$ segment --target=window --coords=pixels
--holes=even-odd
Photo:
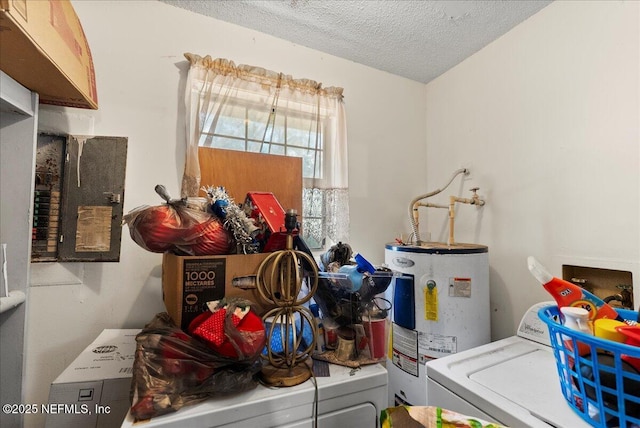
[[[194,196],[199,188],[199,168],[197,160],[197,146],[301,157],[303,166],[303,193],[302,236],[311,248],[319,250],[336,242],[348,240],[348,201],[346,127],[341,88],[324,88],[316,82],[304,79],[297,80],[283,74],[245,65],[236,66],[228,60],[185,54],[191,63],[185,99],[187,107],[187,157],[183,182],[183,196]]]
[[[322,180],[324,175],[323,166],[324,153],[323,144],[323,133],[313,129],[317,124],[321,129],[327,118],[321,118],[318,122],[312,115],[293,111],[277,111],[274,107],[266,118],[259,110],[246,103],[237,101],[229,103],[223,114],[218,117],[216,127],[211,127],[212,117],[204,127],[205,131],[200,134],[199,146],[298,157],[302,158],[302,166],[303,178],[310,180]],[[323,194],[310,188],[303,188],[302,230],[305,241],[310,248],[316,250],[323,249],[327,232],[324,220],[326,212]]]
[[[290,156],[302,158],[303,170],[303,177],[313,179],[323,179],[323,136],[322,132],[307,129],[314,126],[315,118],[295,112],[281,112],[277,114],[273,108],[269,118],[261,118],[259,111],[244,103],[236,102],[219,117],[216,128],[211,126],[212,119],[205,123],[204,130],[200,135],[199,146]],[[326,118],[321,118],[319,125],[321,129]]]

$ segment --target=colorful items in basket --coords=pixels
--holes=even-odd
[[[625,336],[621,333],[616,330],[616,327],[628,325],[625,323],[617,320],[605,318],[595,320],[594,325],[594,335],[605,340],[610,340],[615,342],[624,343],[625,341]]]
[[[582,311],[558,311],[558,307],[550,306],[539,311],[539,318],[547,324],[556,361],[562,392],[568,403],[579,416],[593,426],[602,428],[616,426],[623,428],[636,428],[640,426],[640,360],[640,327],[627,325],[626,323],[607,318],[595,319],[593,336],[589,330],[583,331],[579,322],[575,318],[583,320],[585,315]],[[633,311],[617,310],[622,319],[634,319],[638,316]]]
[[[619,411],[621,407],[619,402],[618,385],[618,371],[620,370],[624,373],[635,375],[640,375],[637,370],[623,359],[619,361],[616,360],[616,356],[610,352],[604,351],[599,351],[596,355],[597,363],[590,354],[582,357],[582,363],[589,362],[579,366],[579,371],[583,380],[583,384],[586,394],[590,399],[598,401],[599,393],[596,385],[600,385],[602,396],[602,400],[605,407],[615,412]],[[632,379],[630,376],[624,376],[622,380],[624,390],[626,395],[630,395],[636,397],[640,397],[640,381]],[[634,415],[640,418],[640,403],[625,399],[622,406],[626,415]],[[575,368],[577,371],[578,367],[576,364]]]
[[[597,319],[593,322],[589,321],[589,312],[582,308],[568,306],[560,308],[562,316],[562,324],[566,327],[585,334],[595,336],[602,339],[620,343],[625,343],[632,346],[640,346],[640,326],[636,325],[629,325],[625,322],[619,321],[615,319],[603,318]],[[584,355],[590,352],[590,347],[582,341],[576,340],[577,347],[579,355]],[[631,357],[623,356],[623,360],[628,360],[635,369],[640,371],[640,360]],[[565,340],[565,347],[572,351],[574,347],[574,340]]]
[[[636,325],[632,326],[616,319],[600,318],[595,320],[592,328],[589,322],[589,312],[583,308],[571,307],[563,307],[559,309],[564,316],[563,325],[574,330],[608,341],[619,343],[626,343],[637,347],[640,343],[640,339],[634,343],[633,337],[640,338],[640,327]],[[604,368],[598,370],[600,384],[607,388],[616,389],[616,364],[615,357],[612,352],[596,347],[597,366]],[[636,374],[640,374],[640,359],[622,353],[618,366],[625,372]],[[578,354],[588,360],[593,358],[591,347],[585,342],[578,340],[574,341],[570,339],[564,341],[565,347],[573,352],[575,342],[577,346]],[[627,378],[623,380],[625,391],[630,391],[640,398],[640,382]],[[579,369],[583,378],[595,383],[594,367],[590,365],[581,365]],[[617,396],[605,392],[603,397],[606,407],[618,410]],[[596,388],[588,383],[585,386],[586,393],[592,399],[596,397]],[[636,405],[628,400],[625,405],[636,412],[640,413],[640,403]],[[575,362],[569,353],[568,360],[571,367],[575,368]]]
[[[559,309],[562,315],[562,322],[564,326],[573,330],[589,335],[593,335],[593,329],[591,321],[589,319],[589,313],[586,309],[577,307],[566,306]],[[577,346],[578,355],[584,355],[590,352],[589,346],[585,343],[579,340],[575,342]],[[567,337],[564,341],[564,346],[572,352],[574,349],[574,341]],[[573,360],[571,356],[569,356],[569,364],[573,365]]]
[[[630,326],[625,325],[621,326],[617,326],[615,330],[626,337],[624,343],[631,346],[640,347],[640,326]],[[634,357],[627,355],[623,355],[622,359],[631,365],[640,373],[640,357]]]
[[[565,280],[555,277],[548,272],[544,266],[537,261],[534,257],[530,256],[527,260],[529,271],[543,286],[548,293],[555,299],[559,308],[566,307],[581,307],[589,312],[589,320],[594,321],[600,318],[605,318],[616,319],[620,321],[625,321],[616,311],[613,307],[598,297],[577,285]]]

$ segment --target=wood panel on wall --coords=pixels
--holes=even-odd
[[[201,171],[201,186],[223,186],[236,203],[243,203],[248,192],[272,192],[285,211],[292,208],[298,211],[299,220],[302,216],[302,158],[293,157],[201,147],[199,147],[199,160]]]

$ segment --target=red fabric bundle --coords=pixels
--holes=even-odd
[[[191,322],[188,329],[191,334],[203,340],[211,349],[224,356],[234,358],[255,356],[261,353],[266,343],[266,332],[261,318],[248,307],[229,306],[222,302],[211,302],[211,311],[202,313]]]

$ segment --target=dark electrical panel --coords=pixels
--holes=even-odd
[[[66,144],[66,137],[42,134],[38,136],[36,159],[35,184],[32,237],[32,261],[55,261],[57,257],[57,249],[60,214],[60,194],[62,186],[62,180],[64,169],[64,160]]]
[[[127,145],[127,137],[93,137],[66,135],[39,134],[37,146],[34,203],[34,216],[32,234],[32,262],[106,262],[119,261],[121,239]]]

